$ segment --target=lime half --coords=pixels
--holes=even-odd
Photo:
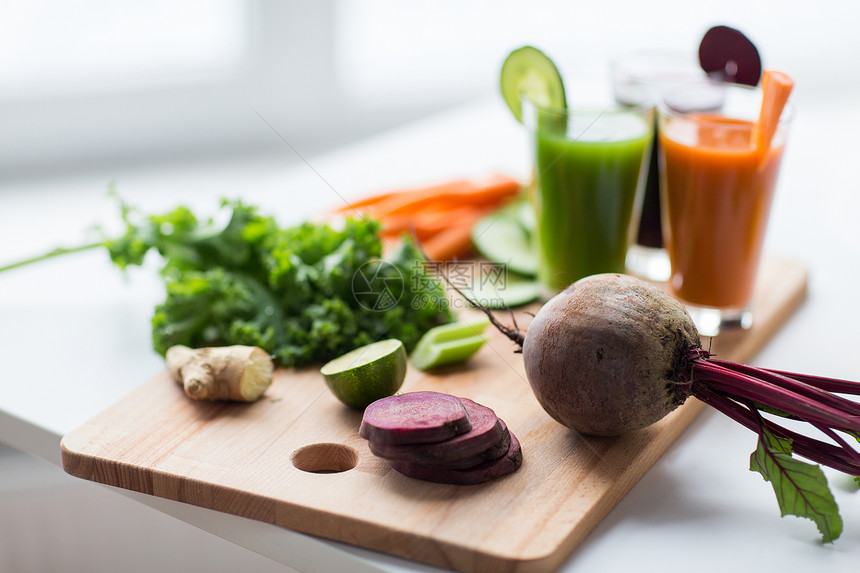
[[[525,46],[511,52],[503,63],[501,71],[501,91],[504,99],[518,121],[522,122],[522,103],[521,99],[524,95],[537,105],[558,108],[566,108],[565,92],[561,76],[557,68],[551,59],[538,49],[530,46]]]
[[[353,408],[362,409],[378,399],[393,395],[399,390],[404,380],[407,367],[407,354],[401,341],[396,339],[386,339],[355,349],[325,364],[320,371],[333,394],[343,403]]]

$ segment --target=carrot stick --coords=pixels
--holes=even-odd
[[[478,204],[497,203],[518,193],[520,187],[518,180],[502,175],[495,175],[483,181],[456,180],[446,183],[404,191],[384,193],[353,202],[351,205],[337,208],[332,212],[340,213],[356,210],[368,213],[379,218],[403,212],[416,212],[431,204],[446,202],[461,204]]]
[[[349,201],[344,205],[334,209],[330,212],[335,213],[340,213],[363,209],[364,208],[369,207],[378,203],[397,193],[393,191],[391,192],[387,192],[375,194],[356,201]]]
[[[418,236],[419,240],[423,240],[432,235],[452,226],[463,225],[472,226],[482,216],[494,210],[494,207],[484,208],[477,208],[468,206],[447,210],[433,211],[424,211],[410,215],[397,215],[383,219],[382,233],[386,235],[394,234],[411,233],[413,229]]]
[[[386,238],[397,238],[405,233],[414,233],[430,255],[443,261],[467,255],[471,249],[471,229],[479,218],[500,207],[520,193],[520,183],[515,179],[502,175],[495,175],[481,181],[457,180],[410,190],[382,193],[364,198],[344,207],[337,208],[331,213],[348,215],[350,211],[375,217],[382,223],[381,235]]]
[[[350,201],[348,205],[341,206],[333,210],[334,213],[346,212],[353,210],[360,210],[366,208],[372,208],[381,203],[393,198],[405,198],[412,197],[418,194],[428,194],[441,193],[468,187],[474,184],[467,180],[455,180],[450,182],[400,191],[392,191],[375,194],[356,201]]]
[[[422,247],[428,257],[434,260],[441,261],[451,260],[467,256],[471,250],[472,245],[471,240],[471,225],[456,225],[443,230],[422,243]]]
[[[769,149],[773,137],[777,129],[781,115],[794,86],[794,80],[784,73],[772,70],[765,70],[761,79],[762,91],[762,103],[759,117],[754,127],[755,131],[754,140],[758,150],[763,154]]]
[[[504,178],[460,188],[461,189],[429,193],[417,193],[408,197],[392,197],[376,206],[375,213],[382,217],[402,213],[412,213],[420,210],[427,206],[436,202],[451,201],[461,204],[476,205],[496,204],[517,194],[520,189],[519,181],[508,178]]]
[[[415,223],[420,226],[440,228],[439,229],[454,225],[467,221],[472,221],[498,208],[494,205],[484,207],[468,206],[459,206],[437,209],[433,207],[410,216]]]
[[[449,214],[458,212],[462,210],[464,212],[477,209],[487,208],[479,205],[473,205],[461,202],[448,200],[444,199],[426,204],[422,208],[414,210],[405,210],[401,212],[386,214],[384,218],[388,219],[416,217],[422,219],[438,218]],[[489,204],[490,208],[496,205]]]
[[[410,219],[405,218],[397,221],[395,225],[385,224],[380,233],[382,237],[390,239],[397,239],[404,235],[411,235],[414,233],[418,240],[423,242],[431,238],[441,230],[432,226],[422,225],[416,225],[412,224]]]

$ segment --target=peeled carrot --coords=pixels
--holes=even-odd
[[[469,221],[475,221],[481,216],[494,209],[491,208],[478,208],[467,206],[451,208],[443,210],[431,209],[410,215],[395,215],[384,219],[382,232],[387,234],[408,232],[413,228],[433,232],[438,232],[448,227]]]
[[[445,260],[467,256],[471,250],[471,229],[479,218],[507,203],[520,193],[521,185],[516,179],[503,175],[495,175],[480,181],[460,180],[402,191],[387,192],[369,196],[333,210],[331,214],[348,215],[366,215],[379,220],[382,224],[382,237],[395,239],[405,234],[414,234],[424,247],[429,256],[437,260]]]
[[[404,216],[395,218],[386,219],[380,232],[383,237],[393,239],[397,239],[405,234],[410,236],[414,234],[417,239],[423,242],[441,231],[437,226],[431,223],[420,222],[416,222],[410,217]]]
[[[518,181],[506,178],[502,180],[496,180],[479,184],[472,184],[458,189],[431,193],[416,193],[408,197],[394,196],[376,205],[372,212],[383,217],[389,215],[417,212],[424,208],[437,202],[453,202],[477,206],[489,204],[497,204],[516,195],[521,188]]]
[[[356,201],[350,201],[349,204],[339,207],[333,210],[334,213],[339,213],[348,212],[354,210],[376,210],[379,205],[393,198],[399,198],[398,202],[406,198],[416,197],[419,194],[437,194],[460,190],[472,187],[475,184],[467,180],[456,180],[431,186],[399,191],[392,191],[379,193],[371,195]]]
[[[385,192],[366,197],[360,200],[351,201],[342,206],[332,210],[333,213],[342,213],[361,209],[373,206],[374,205],[397,193],[398,192]]]
[[[429,258],[438,261],[452,260],[467,255],[471,250],[471,225],[456,225],[448,228],[438,233],[431,238],[422,243],[422,248]]]
[[[347,206],[336,209],[336,214],[353,210],[363,211],[378,218],[403,213],[414,213],[430,205],[446,202],[462,205],[466,204],[477,205],[493,204],[514,196],[519,192],[520,184],[516,179],[502,175],[495,175],[481,182],[460,180],[399,192],[389,192],[362,199]]]
[[[759,117],[754,127],[755,131],[753,140],[762,154],[769,148],[785,106],[794,86],[794,81],[787,74],[773,70],[764,70],[761,82],[762,96],[762,103]]]

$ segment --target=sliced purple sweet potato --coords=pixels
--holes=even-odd
[[[411,461],[426,464],[455,461],[474,456],[498,444],[504,434],[505,428],[492,409],[465,398],[460,398],[471,422],[471,429],[467,432],[446,440],[434,443],[412,444],[402,444],[384,443],[369,437],[368,442],[371,452],[378,456],[391,460]]]
[[[452,395],[427,391],[400,394],[383,398],[372,403],[365,409],[358,434],[370,442],[381,445],[407,445],[440,442],[468,432],[473,428],[466,409],[460,399]]]
[[[471,468],[460,470],[444,469],[437,466],[399,460],[395,461],[390,461],[390,465],[397,471],[406,476],[426,481],[458,485],[473,485],[487,482],[515,472],[522,464],[523,457],[520,444],[516,436],[510,434],[511,439],[507,453],[501,458],[483,463]]]

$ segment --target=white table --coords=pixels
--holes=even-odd
[[[6,182],[0,190],[0,264],[85,238],[81,231],[95,223],[116,224],[115,206],[104,194],[109,180],[116,179],[122,197],[148,211],[168,209],[180,200],[202,210],[214,209],[217,197],[243,197],[288,223],[365,192],[499,171],[525,177],[529,169],[524,136],[499,102],[492,101],[448,112],[304,163],[285,144],[282,157],[228,162],[222,161],[148,171],[131,170],[33,182]],[[822,546],[812,522],[789,517],[781,520],[770,485],[747,469],[756,436],[714,412],[705,411],[561,567],[563,571],[686,571],[691,565],[698,571],[854,571],[860,550],[860,493],[851,494],[851,480],[832,473],[830,480],[845,521],[844,536],[832,545]],[[90,251],[0,275],[0,355],[3,365],[0,386],[0,441],[59,465],[59,438],[161,371],[164,363],[150,350],[149,321],[153,305],[163,296],[152,263],[121,276],[102,251]],[[802,261],[812,269],[809,300],[755,360],[757,364],[859,380],[860,311],[854,303],[860,278],[860,196],[855,179],[857,155],[853,137],[860,125],[860,111],[845,100],[800,102],[773,212],[766,250]],[[295,533],[279,527],[126,491],[135,500],[302,571],[435,571],[431,567]]]

